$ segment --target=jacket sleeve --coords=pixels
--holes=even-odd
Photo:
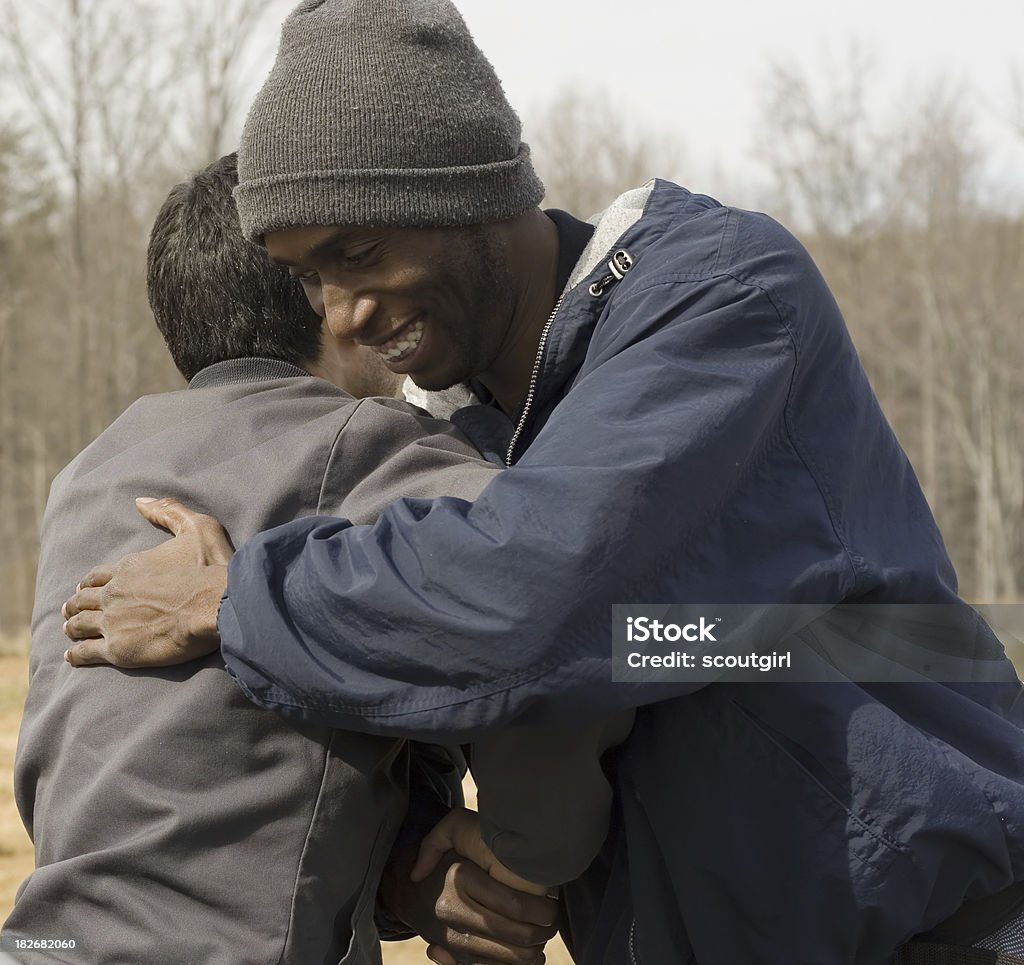
[[[724,499],[750,475],[781,429],[797,355],[787,327],[765,290],[724,276],[699,281],[661,280],[617,297],[617,325],[596,331],[580,376],[516,465],[496,475],[474,502],[454,498],[398,500],[371,527],[323,517],[301,520],[262,534],[243,546],[233,559],[219,619],[225,664],[251,700],[284,715],[367,732],[409,736],[442,743],[465,742],[518,717],[531,723],[592,718],[692,690],[693,684],[614,683],[611,678],[611,604],[681,602],[678,595],[698,557],[680,550],[698,542]]]
[[[472,772],[478,788],[478,802],[484,840],[498,859],[519,876],[550,888],[580,878],[596,857],[608,833],[613,797],[612,786],[602,764],[604,754],[627,739],[636,712],[627,710],[605,720],[579,726],[508,726],[472,746]]]

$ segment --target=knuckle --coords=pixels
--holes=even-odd
[[[101,582],[103,578],[104,567],[94,567],[87,574],[76,590],[76,596],[83,588],[95,586]]]
[[[437,918],[441,921],[447,923],[451,923],[455,918],[455,910],[457,903],[451,896],[446,893],[442,893],[435,901],[434,911]]]
[[[464,885],[466,877],[465,864],[461,861],[455,861],[449,867],[446,873],[445,878],[446,884],[451,887],[457,889]]]
[[[461,858],[453,863],[450,869],[451,880],[460,888],[465,888],[481,877],[489,877],[485,871],[469,859]]]
[[[462,931],[457,931],[452,928],[448,928],[446,932],[446,942],[451,948],[465,949],[474,944],[474,938],[470,933]]]
[[[198,529],[205,530],[219,531],[220,525],[214,517],[204,514],[196,513],[191,516]]]

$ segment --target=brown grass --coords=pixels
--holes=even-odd
[[[19,725],[27,686],[27,661],[24,641],[20,639],[4,639],[0,644],[0,923],[9,915],[17,888],[33,868],[32,847],[16,810],[13,795],[13,762]],[[385,965],[409,965],[428,962],[424,954],[427,945],[419,940],[397,943],[385,943],[383,955]],[[547,953],[549,965],[570,965],[571,960],[559,941],[548,945]],[[475,803],[475,791],[470,782],[467,786],[467,799]]]

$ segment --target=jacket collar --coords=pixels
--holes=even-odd
[[[242,358],[223,361],[206,367],[196,374],[187,385],[189,389],[267,381],[286,378],[305,377],[312,377],[307,371],[293,364],[279,360],[267,358]]]

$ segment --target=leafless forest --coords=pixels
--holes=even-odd
[[[288,11],[282,0],[183,0],[170,5],[140,0],[60,0],[30,5],[0,1],[0,401],[0,636],[12,637],[26,626],[31,608],[37,531],[52,476],[137,396],[181,385],[152,322],[144,293],[144,254],[149,225],[167,189],[186,174],[233,147],[248,97],[273,56],[272,42],[257,48],[255,24]],[[784,67],[766,72],[755,159],[763,179],[757,204],[793,228],[810,249],[833,287],[880,398],[924,485],[959,571],[964,596],[980,601],[1024,599],[1024,208],[985,179],[985,145],[971,122],[976,108],[969,91],[939,81],[904,98],[898,123],[880,123],[869,110],[872,71],[867,60],[852,55],[845,70],[823,80]],[[590,92],[569,91],[523,117],[548,193],[547,203],[587,217],[624,189],[661,173],[730,202],[726,184],[689,183],[687,131],[669,122],[623,130]],[[1008,64],[1005,120],[1024,139],[1024,70]]]

